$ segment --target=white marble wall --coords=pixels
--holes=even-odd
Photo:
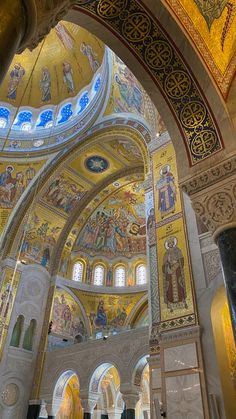
[[[197,358],[196,345],[195,343],[189,343],[189,344],[174,346],[175,347],[166,348],[164,351],[164,358],[165,372],[172,371],[182,370],[191,368],[198,367],[198,362]]]
[[[201,329],[201,340],[205,370],[208,397],[211,419],[225,419],[224,404],[218,367],[214,343],[213,331],[211,321],[211,307],[212,301],[217,290],[223,283],[223,279],[218,248],[214,243],[211,233],[205,233],[200,236],[198,234],[197,225],[194,212],[191,205],[189,197],[184,194],[184,200],[187,226],[189,241],[195,290],[199,321]]]
[[[166,377],[166,393],[167,415],[168,419],[204,419],[201,391],[199,375],[197,372],[193,374],[187,374],[174,376],[170,377]]]
[[[50,279],[47,271],[42,266],[32,265],[25,266],[18,267],[22,272],[21,277],[10,322],[8,334],[0,366],[0,419],[25,419],[27,414],[28,404],[34,373],[34,369],[38,346],[41,333]],[[21,341],[19,348],[11,347],[10,342],[12,333],[16,320],[19,315],[23,315],[25,319],[24,324]],[[35,319],[37,322],[32,352],[22,348],[23,335],[30,323],[31,319]],[[8,260],[7,265],[14,268],[14,261]]]

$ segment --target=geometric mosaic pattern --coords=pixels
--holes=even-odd
[[[191,166],[207,158],[223,148],[223,144],[216,123],[203,94],[200,90],[190,71],[180,55],[174,47],[168,36],[164,31],[161,26],[142,4],[136,0],[77,0],[75,9],[90,15],[100,21],[114,33],[124,42],[149,72],[152,78],[161,92],[164,96],[181,130],[188,156],[190,165]]]

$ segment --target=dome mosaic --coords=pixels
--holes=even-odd
[[[37,48],[31,52],[27,50],[20,55],[16,55],[6,77],[0,88],[0,138],[5,138],[4,150],[8,151],[13,149],[17,151],[28,149],[47,148],[62,142],[70,136],[88,125],[89,120],[98,107],[103,93],[107,75],[106,65],[108,53],[103,43],[84,29],[74,24],[62,21],[57,25]],[[73,127],[73,131],[64,132]]]

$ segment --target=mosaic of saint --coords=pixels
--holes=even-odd
[[[82,185],[78,185],[78,181],[68,174],[64,173],[54,179],[48,187],[46,191],[43,196],[47,203],[64,212],[68,214],[83,197],[86,193]]]
[[[72,296],[65,291],[61,289],[57,289],[55,293],[53,305],[53,310],[51,319],[52,323],[52,333],[65,337],[75,338],[79,336],[84,337],[86,334],[86,330],[81,311],[79,306]]]
[[[21,258],[39,263],[43,266],[47,268],[50,262],[53,251],[55,245],[60,232],[62,228],[63,222],[59,217],[55,217],[55,214],[48,211],[41,207],[38,207],[36,211],[32,214],[28,222],[26,223],[22,237],[22,241],[20,245],[20,254]]]
[[[158,181],[157,182],[156,187],[158,191],[158,208],[161,214],[161,218],[164,218],[165,215],[176,212],[175,211],[176,193],[176,189],[174,176],[171,171],[171,166],[169,165],[164,165],[160,170],[160,177]]]
[[[163,273],[164,293],[164,301],[167,305],[168,308],[172,313],[175,308],[188,308],[186,301],[186,289],[185,285],[184,262],[184,258],[183,254],[181,250],[178,246],[178,242],[176,237],[172,236],[166,240],[165,244],[166,252],[164,253],[163,260],[162,269]]]
[[[1,99],[14,105],[25,106],[40,107],[45,104],[50,103],[57,104],[68,97],[74,96],[78,93],[90,83],[95,73],[100,67],[103,61],[105,46],[96,38],[90,33],[76,25],[62,21],[47,35],[43,44],[42,43],[32,51],[26,50],[20,56],[16,55],[5,79],[0,88],[0,95]]]
[[[79,291],[74,291],[82,303],[85,308],[87,315],[89,319],[92,331],[95,332],[104,329],[117,329],[122,328],[125,324],[127,318],[132,310],[141,298],[143,297],[144,293],[138,293],[130,295],[108,295],[91,293],[86,293]]]
[[[0,163],[0,208],[13,208],[15,204],[22,195],[25,189],[34,177],[37,171],[40,166],[40,163],[30,165],[22,164],[11,164],[5,165],[2,163]]]
[[[106,114],[113,113],[128,112],[137,114],[145,118],[155,133],[159,132],[160,133],[166,130],[165,126],[160,116],[157,112],[151,100],[133,74],[119,58],[113,54],[113,75],[114,83],[113,81],[112,91],[107,110],[106,109]]]
[[[76,250],[80,250],[92,254],[98,253],[110,257],[119,254],[128,257],[135,253],[145,253],[146,249],[145,205],[144,204],[144,192],[140,183],[132,183],[120,189],[115,193],[108,197],[92,214],[80,233],[76,243]]]

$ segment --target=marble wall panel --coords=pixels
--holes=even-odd
[[[167,411],[167,415],[168,419],[204,419],[204,414],[202,402],[200,383],[199,374],[198,373],[194,374],[190,374],[178,376],[166,377],[166,393]]]
[[[195,343],[191,343],[187,344],[173,347],[171,347],[164,349],[164,353],[165,371],[170,371],[181,370],[196,367],[198,366],[198,362],[197,358],[196,347]]]

